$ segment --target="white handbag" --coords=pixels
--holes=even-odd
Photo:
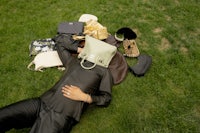
[[[95,15],[89,14],[82,14],[79,19],[79,22],[86,22],[90,20],[98,21],[98,19]]]
[[[34,59],[27,67],[28,69],[32,70],[31,67],[34,63],[35,67],[34,70],[37,71],[42,71],[40,72],[44,71],[41,69],[48,68],[57,66],[61,66],[63,65],[61,61],[57,52],[58,51],[46,51],[48,52],[43,52],[36,55]]]
[[[80,61],[81,66],[85,69],[91,69],[95,67],[97,65],[99,65],[106,68],[108,67],[111,60],[116,53],[117,51],[117,47],[114,46],[100,40],[94,38],[87,35],[86,34],[85,41],[85,45],[80,54],[79,52],[78,58],[82,58],[81,63]],[[84,61],[86,60],[90,62],[95,63],[90,67],[88,67],[84,66]]]

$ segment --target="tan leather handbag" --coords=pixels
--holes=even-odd
[[[108,30],[107,32],[107,27],[106,27],[102,25],[98,22],[94,20],[89,20],[91,21],[87,21],[85,26],[84,27],[84,34],[87,35],[88,35],[100,40],[106,39],[109,35]]]

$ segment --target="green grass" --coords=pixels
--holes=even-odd
[[[164,1],[156,0],[84,0],[75,0],[71,1],[61,0],[50,0],[46,1],[34,0],[1,0],[0,9],[0,103],[0,107],[26,98],[38,96],[48,89],[58,80],[62,73],[55,68],[47,69],[44,73],[29,71],[26,67],[32,59],[29,56],[28,45],[34,40],[52,37],[56,35],[57,25],[63,21],[77,21],[82,14],[87,13],[94,14],[99,18],[99,22],[108,28],[108,31],[112,34],[121,27],[127,26],[133,29],[137,33],[138,37],[136,40],[139,49],[142,54],[148,54],[152,56],[153,62],[151,67],[147,74],[143,77],[138,78],[129,73],[124,81],[120,84],[113,87],[113,99],[110,106],[107,108],[90,107],[84,114],[79,124],[74,127],[71,133],[170,133],[195,133],[200,132],[200,85],[199,81],[200,77],[200,38],[200,13],[199,6],[200,2],[197,0],[168,0]],[[17,130],[12,129],[9,133],[26,133],[29,129]],[[126,59],[130,65],[134,65],[137,59]]]

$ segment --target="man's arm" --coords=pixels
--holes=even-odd
[[[53,38],[54,42],[55,41],[58,54],[62,62],[65,67],[70,63],[73,58],[71,55],[71,52],[76,52],[77,54],[80,50],[80,48],[78,48],[78,44],[79,42],[72,40],[71,36],[69,35],[63,35],[65,34],[61,35],[63,34],[59,35]]]

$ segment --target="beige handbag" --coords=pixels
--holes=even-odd
[[[80,54],[79,52],[78,58],[82,58],[81,63],[80,61],[81,66],[85,69],[91,69],[98,65],[102,66],[106,68],[108,67],[111,60],[116,53],[117,51],[117,47],[114,46],[100,40],[94,38],[87,35],[86,34],[85,41],[85,45]],[[95,64],[90,67],[88,67],[84,66],[84,61],[86,60]]]
[[[32,70],[31,67],[32,65],[36,65],[35,66],[34,70],[37,71],[42,71],[40,72],[44,71],[41,69],[47,68],[59,66],[62,66],[63,65],[61,61],[57,52],[58,51],[46,51],[48,52],[43,52],[36,55],[34,59],[27,67],[28,69]]]

